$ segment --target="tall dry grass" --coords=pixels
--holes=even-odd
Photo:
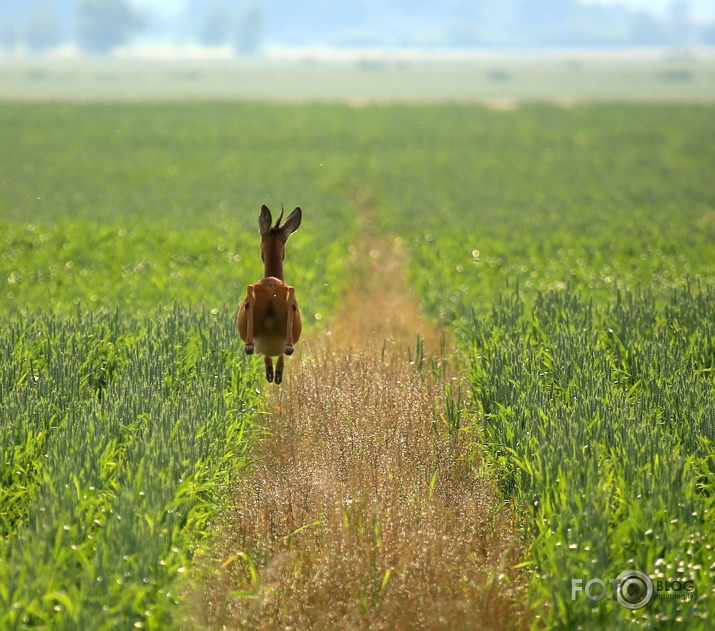
[[[239,629],[515,629],[528,627],[523,580],[513,567],[520,559],[521,543],[508,513],[475,455],[475,428],[468,418],[461,418],[462,429],[455,429],[456,394],[459,384],[445,358],[406,351],[418,334],[438,349],[441,332],[421,315],[399,266],[400,253],[397,246],[372,239],[355,249],[357,277],[332,328],[304,341],[300,362],[294,362],[282,387],[275,390],[268,426],[270,436],[261,446],[253,471],[236,490],[233,506],[225,518],[214,554],[218,560],[202,598],[202,617],[207,627]]]

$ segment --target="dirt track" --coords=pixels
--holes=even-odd
[[[325,332],[309,334],[300,342],[301,353],[287,365],[285,383],[274,391],[267,425],[270,435],[258,448],[258,458],[251,474],[238,489],[216,553],[220,566],[206,587],[200,618],[210,628],[285,629],[517,629],[526,627],[524,580],[511,568],[520,561],[521,545],[508,514],[474,455],[474,430],[459,409],[466,404],[456,372],[463,367],[448,364],[453,356],[441,330],[421,314],[403,273],[399,241],[381,241],[374,235],[355,247],[355,281],[339,312]],[[450,421],[462,429],[447,432]],[[418,335],[424,343],[424,354],[418,348]]]

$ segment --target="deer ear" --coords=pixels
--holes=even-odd
[[[299,227],[301,222],[302,216],[302,212],[300,207],[296,207],[289,216],[281,227],[281,229],[287,239],[289,235],[296,231]]]
[[[258,221],[259,225],[260,235],[267,234],[271,227],[272,223],[272,219],[270,211],[265,205],[262,205],[261,210]]]

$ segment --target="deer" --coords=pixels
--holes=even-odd
[[[284,355],[293,355],[294,345],[300,338],[302,327],[300,312],[295,295],[295,288],[285,283],[283,267],[287,238],[300,227],[302,216],[301,207],[296,207],[281,226],[284,206],[276,223],[272,226],[272,215],[266,205],[262,205],[258,221],[261,240],[261,258],[264,264],[264,279],[247,286],[246,296],[237,315],[238,332],[245,345],[245,353],[250,356],[255,352],[264,356],[266,381],[278,384],[282,383],[284,367]],[[274,372],[272,357],[278,357]]]

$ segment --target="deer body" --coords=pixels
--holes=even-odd
[[[284,282],[283,261],[285,257],[285,245],[289,236],[298,229],[303,214],[298,206],[281,226],[283,211],[274,227],[269,209],[264,204],[259,217],[259,225],[261,237],[261,256],[264,263],[264,279],[248,286],[246,298],[239,310],[237,321],[240,336],[245,343],[245,350],[247,354],[257,353],[265,356],[266,377],[269,382],[281,383],[284,365],[284,355],[291,355],[302,331],[300,312],[295,296],[295,289]],[[278,357],[274,372],[272,357]]]

